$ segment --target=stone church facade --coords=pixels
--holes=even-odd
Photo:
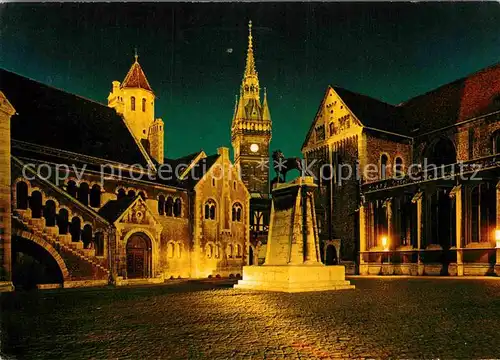
[[[155,116],[155,95],[136,57],[123,82],[114,81],[108,99],[108,106],[59,90],[5,70],[0,71],[1,187],[0,191],[1,211],[0,246],[1,280],[4,287],[9,288],[13,282],[20,286],[35,282],[39,287],[100,285],[109,283],[124,284],[162,281],[172,278],[197,278],[239,276],[243,265],[248,263],[250,208],[250,194],[230,159],[228,148],[220,147],[214,155],[201,151],[176,159],[164,158],[164,122]],[[26,276],[26,268],[37,269]]]
[[[327,264],[333,239],[340,239],[341,260],[360,274],[463,275],[485,275],[499,273],[500,249],[500,65],[496,64],[395,106],[334,86],[328,87],[303,145],[302,152],[318,178],[318,214]]]

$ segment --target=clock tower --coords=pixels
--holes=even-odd
[[[252,37],[252,24],[250,20],[249,25],[248,47],[245,70],[240,90],[240,94],[236,102],[232,125],[232,144],[234,152],[234,163],[239,169],[241,177],[252,197],[267,198],[270,190],[269,185],[269,146],[271,138],[272,123],[268,106],[266,90],[264,90],[263,102],[260,101],[260,90],[258,76],[255,65]]]

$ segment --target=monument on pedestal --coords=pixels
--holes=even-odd
[[[312,177],[300,177],[288,183],[277,183],[272,192],[272,200],[271,219],[268,237],[265,263],[261,266],[243,266],[243,277],[234,288],[243,289],[294,292],[338,290],[355,288],[345,278],[345,267],[340,265],[332,266],[325,266],[320,259],[317,223],[314,208],[313,192],[316,187]]]

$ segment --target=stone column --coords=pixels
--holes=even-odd
[[[463,221],[463,216],[462,218],[463,210],[463,199],[462,184],[455,187],[454,196],[455,196],[456,224],[456,234],[457,268],[457,276],[464,276],[463,261],[463,225],[462,227]]]
[[[394,238],[393,240],[394,233],[394,229],[393,208],[393,198],[391,198],[386,201],[387,228],[387,234],[388,242],[387,246],[389,250],[393,250],[394,248]]]
[[[116,229],[112,228],[108,230],[103,234],[105,237],[104,241],[106,242],[108,261],[108,269],[110,273],[109,277],[109,282],[112,284],[116,284],[118,273],[117,263],[116,259],[117,255],[116,251],[117,249],[117,244]]]
[[[0,143],[0,291],[13,291],[12,279],[11,236],[12,231],[11,226],[11,134],[11,117],[15,114],[15,110],[1,91],[0,94],[0,134],[1,138]]]
[[[412,203],[416,203],[417,211],[417,252],[418,250],[417,257],[417,275],[423,275],[424,271],[424,266],[422,262],[420,253],[422,245],[422,241],[423,219],[423,207],[422,200],[423,196],[422,192],[418,192],[412,199]]]
[[[368,274],[368,269],[363,259],[363,253],[367,251],[367,225],[366,212],[367,210],[364,203],[361,203],[359,210],[359,223],[360,245],[360,250],[359,271],[361,275]]]
[[[368,245],[367,250],[371,250],[369,249],[374,245],[375,237],[375,229],[376,225],[375,223],[374,204],[375,203],[372,202],[368,203],[369,219],[369,228],[368,241]]]
[[[499,181],[496,186],[496,219],[495,240],[495,246],[497,247],[496,252],[496,258],[495,271],[499,276],[500,274],[500,248],[498,242],[496,238],[496,232],[500,230],[500,181]]]

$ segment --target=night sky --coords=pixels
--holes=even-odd
[[[216,4],[212,3],[162,4],[52,4],[48,5],[20,4],[0,4],[0,66],[34,79],[105,104],[114,79],[122,81],[133,61],[134,47],[138,48],[139,60],[157,97],[155,114],[166,122],[166,157],[175,158],[203,149],[208,153],[214,153],[219,146],[230,146],[230,128],[235,102],[244,69],[247,41],[247,23],[250,18],[254,25],[254,46],[261,87],[266,87],[273,124],[272,149],[281,149],[287,156],[300,155],[300,148],[327,86],[333,84],[395,104],[500,61],[500,3],[485,3],[274,3]]]

